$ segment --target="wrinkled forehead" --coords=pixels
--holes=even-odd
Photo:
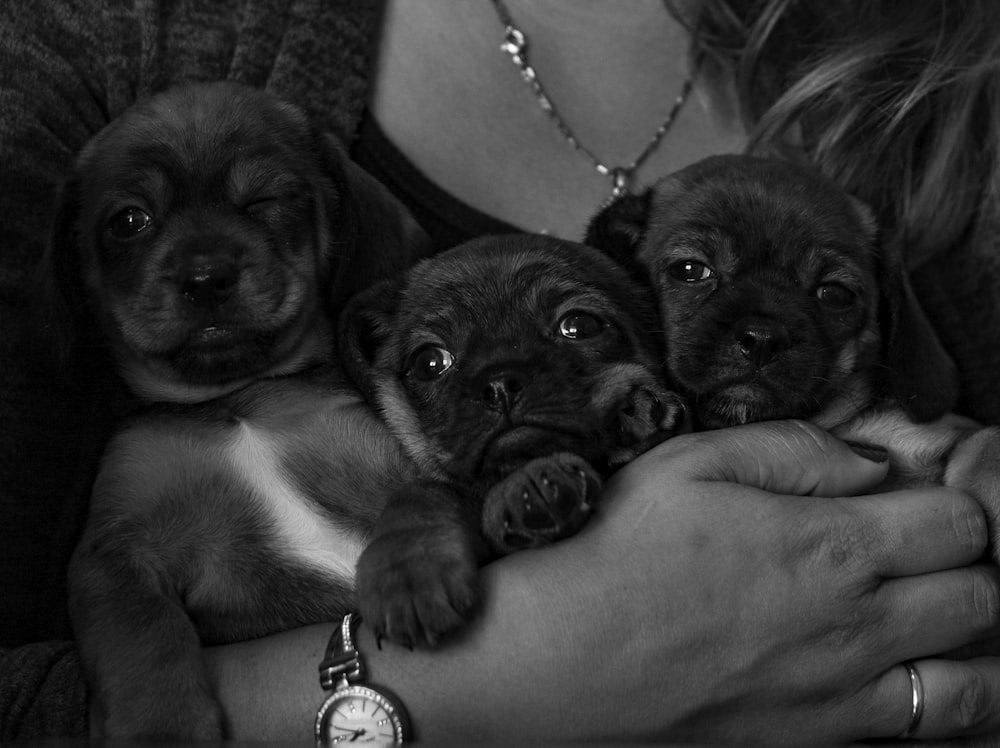
[[[127,111],[91,141],[78,158],[76,172],[85,220],[102,222],[109,214],[134,203],[162,210],[169,205],[229,203],[257,195],[309,193],[311,184],[318,184],[323,177],[321,158],[317,155],[309,126],[298,112],[262,96],[194,95],[162,95]]]
[[[412,272],[407,301],[412,306],[453,306],[467,310],[484,310],[500,307],[512,310],[518,307],[533,304],[542,296],[548,297],[597,291],[593,277],[577,264],[550,252],[526,250],[522,251],[448,252],[420,265]]]
[[[619,313],[620,304],[604,280],[599,268],[590,267],[568,254],[527,250],[523,251],[443,254],[414,268],[402,301],[400,330],[405,337],[432,332],[441,335],[458,335],[483,325],[499,334],[510,333],[523,326],[575,307],[582,307],[613,316]]]
[[[820,181],[798,178],[738,174],[693,185],[666,204],[657,205],[650,224],[648,253],[657,253],[659,243],[701,249],[710,253],[720,248],[739,254],[752,255],[756,261],[771,259],[781,262],[795,263],[814,249],[821,249],[857,263],[866,264],[875,258],[871,231],[855,205],[845,193]]]
[[[101,132],[83,151],[80,158],[84,173],[96,177],[112,175],[137,167],[162,170],[169,178],[179,174],[210,173],[224,168],[236,158],[243,160],[273,160],[278,164],[309,148],[309,130],[302,114],[261,95],[234,95],[227,92],[195,93],[185,91],[159,96],[131,108]]]

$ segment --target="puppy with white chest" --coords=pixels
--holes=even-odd
[[[340,344],[346,365],[421,470],[420,478],[400,486],[391,498],[358,562],[356,582],[360,611],[380,635],[408,645],[433,642],[472,616],[478,598],[477,573],[482,560],[521,549],[541,546],[576,532],[594,508],[607,473],[678,429],[683,411],[677,397],[664,386],[654,338],[655,312],[648,294],[611,260],[590,248],[544,236],[510,235],[476,240],[424,261],[399,278],[375,286],[355,297],[342,314]]]
[[[655,290],[660,307],[668,375],[691,407],[696,428],[714,428],[770,419],[799,418],[811,420],[845,438],[888,447],[892,467],[886,487],[943,484],[965,489],[981,500],[994,520],[1000,510],[1000,433],[949,413],[958,396],[957,374],[913,296],[899,252],[879,244],[876,223],[869,209],[816,172],[785,162],[741,156],[708,158],[665,178],[641,195],[627,196],[605,208],[589,226],[587,242],[633,264]]]
[[[69,568],[70,613],[87,678],[97,698],[99,727],[107,737],[222,738],[226,728],[201,658],[201,645],[249,639],[310,622],[330,621],[352,608],[353,565],[391,487],[415,474],[412,463],[336,365],[332,319],[349,295],[428,252],[426,238],[403,208],[375,181],[349,162],[338,143],[312,129],[303,112],[265,93],[229,84],[199,84],[173,89],[135,105],[84,147],[62,193],[45,266],[44,316],[60,350],[68,356],[77,345],[106,345],[140,406],[107,447],[94,488],[87,521]]]

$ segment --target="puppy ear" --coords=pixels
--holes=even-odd
[[[933,420],[954,408],[959,396],[959,378],[957,368],[943,347],[919,303],[909,281],[902,259],[902,252],[898,247],[885,249],[880,257],[881,293],[880,321],[883,338],[883,362],[886,367],[886,394],[894,400],[917,422]]]
[[[338,319],[337,342],[338,354],[346,372],[371,405],[376,403],[377,379],[375,369],[380,349],[386,344],[393,332],[398,304],[398,296],[402,287],[404,275],[400,274],[395,277],[381,280],[352,297],[341,312]]]
[[[337,183],[339,204],[335,208],[337,239],[349,247],[347,257],[342,253],[337,256],[339,266],[334,269],[332,297],[336,301],[346,299],[380,279],[391,277],[411,266],[416,261],[432,253],[432,241],[403,204],[382,184],[351,160],[340,142],[332,135],[320,134],[322,150]]]
[[[32,300],[35,328],[31,333],[30,349],[37,351],[42,360],[55,362],[58,366],[67,363],[83,331],[86,306],[77,231],[80,201],[80,188],[78,178],[74,175],[62,183],[56,195],[53,218],[45,251],[37,269]]]
[[[634,262],[637,251],[646,233],[652,199],[652,189],[648,189],[639,195],[626,194],[614,200],[606,206],[592,219],[587,228],[583,244],[599,249],[623,266],[628,267]]]

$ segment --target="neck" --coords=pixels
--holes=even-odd
[[[432,181],[480,210],[529,231],[545,231],[565,238],[580,239],[589,219],[609,197],[611,185],[580,152],[574,151],[547,115],[507,54],[500,50],[505,28],[492,2],[388,0],[371,107],[390,140]],[[576,137],[605,164],[613,167],[630,165],[664,121],[690,73],[687,36],[682,26],[667,12],[662,0],[535,0],[505,0],[513,21],[528,39],[530,61],[561,116]],[[635,183],[642,186],[709,154],[741,150],[746,137],[727,120],[716,120],[699,81],[670,130],[635,175]]]
[[[688,34],[666,10],[662,0],[631,0],[627,3],[592,0],[582,2],[503,0],[511,21],[528,39],[527,53],[541,83],[575,137],[609,167],[628,165],[636,158],[670,111],[675,97],[692,75],[688,59]],[[525,108],[539,105],[523,95]]]

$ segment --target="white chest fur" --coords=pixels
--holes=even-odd
[[[251,490],[272,522],[273,531],[279,544],[292,557],[305,566],[318,569],[341,580],[353,581],[356,561],[362,549],[361,539],[357,534],[337,527],[321,514],[310,500],[300,492],[289,478],[280,443],[266,432],[243,423],[235,432],[224,453],[234,472]]]

